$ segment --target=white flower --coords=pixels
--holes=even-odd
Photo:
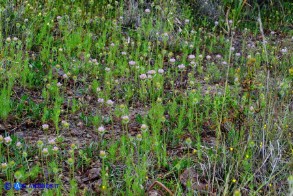
[[[67,74],[63,74],[62,78],[63,76],[63,79],[67,79],[68,78]]]
[[[225,61],[222,62],[223,65],[227,65],[227,62]]]
[[[103,103],[104,101],[104,99],[102,98],[98,98],[98,103]]]
[[[13,41],[17,41],[19,39],[17,37],[13,37]]]
[[[217,59],[221,59],[223,57],[219,54],[217,54],[216,57]]]
[[[57,16],[57,20],[59,21],[63,18],[61,16]]]
[[[172,63],[174,63],[176,61],[175,58],[171,58],[169,61]]]
[[[105,70],[107,72],[109,72],[111,69],[108,67],[106,67]]]
[[[150,13],[150,9],[145,9],[145,13]]]
[[[178,66],[179,69],[184,69],[185,67],[185,65],[183,64],[181,64],[179,65]]]
[[[158,69],[158,73],[161,74],[165,73],[164,72],[164,70],[162,69]]]
[[[137,63],[134,61],[129,61],[129,65],[135,65]]]
[[[232,51],[236,50],[235,49],[233,46],[229,49]]]
[[[42,152],[44,155],[48,155],[48,149],[46,148],[45,147],[42,151]]]
[[[43,124],[42,126],[43,130],[48,130],[49,129],[49,125],[47,124]]]
[[[9,37],[7,37],[6,40],[6,42],[11,42],[11,38]]]
[[[55,143],[55,139],[49,139],[48,143],[51,145],[54,145]]]
[[[155,74],[157,72],[154,70],[149,70],[147,73],[151,75]]]
[[[210,60],[211,58],[210,54],[209,56],[208,54],[206,57],[207,60]]]
[[[98,129],[98,132],[102,134],[105,132],[105,128],[102,126],[101,125]]]
[[[111,106],[115,103],[111,100],[107,100],[106,104],[110,106]]]
[[[231,24],[233,23],[233,20],[229,20],[228,23]]]
[[[22,146],[21,142],[17,142],[16,146],[19,148],[23,147]]]
[[[126,115],[125,115],[121,117],[122,119],[122,123],[127,124],[129,121],[129,117]]]
[[[149,128],[148,127],[146,124],[142,124],[141,126],[141,130],[144,131],[145,131]]]
[[[54,146],[53,149],[54,152],[56,152],[60,149],[58,147]]]
[[[234,54],[238,57],[240,57],[242,55],[239,53]]]
[[[214,22],[215,26],[216,26],[220,23],[217,21]]]
[[[113,43],[111,43],[110,46],[114,47],[116,45]]]
[[[97,92],[100,92],[101,90],[100,86],[99,88],[98,86],[96,89]]]
[[[127,53],[124,51],[120,53],[123,55],[124,57]]]
[[[193,60],[191,59],[195,59],[195,55],[191,54],[189,56],[188,54],[188,59]]]
[[[142,80],[147,78],[147,75],[146,74],[142,74],[138,77],[140,77],[141,80],[142,78]]]
[[[8,136],[4,138],[5,143],[9,145],[12,141],[11,137],[9,136]]]
[[[282,50],[281,48],[281,52],[284,54],[288,52],[288,49],[287,48],[283,48]]]
[[[185,19],[185,23],[187,24],[191,21],[189,19]]]
[[[61,87],[62,85],[62,83],[58,82],[57,85],[57,87]]]

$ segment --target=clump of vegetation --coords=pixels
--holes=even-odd
[[[276,6],[249,7],[249,1],[212,1],[216,14],[204,12],[206,4],[197,10],[200,17],[194,14],[196,10],[189,2],[168,0],[164,1],[114,1],[110,0],[94,1],[48,1],[42,2],[30,0],[26,1],[1,1],[0,6],[0,153],[0,193],[6,195],[22,194],[51,195],[143,195],[147,194],[176,195],[218,194],[223,195],[281,195],[292,194],[293,116],[292,92],[293,76],[293,59],[292,2],[278,2]],[[26,186],[34,183],[48,184],[44,189]],[[19,190],[13,186],[16,181],[24,184]]]

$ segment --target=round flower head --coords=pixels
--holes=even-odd
[[[157,72],[154,70],[149,70],[147,73],[151,75],[153,75]]]
[[[64,74],[62,75],[63,79],[67,79],[68,77],[68,75],[66,74]]]
[[[106,67],[105,70],[106,72],[110,72],[111,69],[108,67]]]
[[[67,161],[67,162],[71,167],[74,163],[74,159],[73,158],[69,158]]]
[[[16,146],[18,147],[16,148],[21,148],[22,146],[21,142],[17,142]]]
[[[281,52],[284,54],[288,52],[288,49],[287,48],[283,48],[282,50],[281,48]]]
[[[47,124],[43,124],[42,127],[44,131],[45,129],[45,131],[49,129],[49,125]]]
[[[17,37],[13,37],[13,41],[17,41],[19,39]]]
[[[171,63],[175,63],[176,59],[175,61],[175,58],[172,58],[169,60]]]
[[[215,26],[216,26],[220,23],[217,21],[214,22]]]
[[[225,61],[222,62],[223,65],[227,65],[227,62]]]
[[[210,54],[209,56],[208,54],[206,57],[207,60],[210,60],[211,58]]]
[[[142,124],[141,127],[142,132],[143,131],[147,131],[148,130],[148,126],[146,124]]]
[[[134,65],[137,63],[134,61],[129,61],[129,65],[133,66]]]
[[[61,87],[62,85],[62,83],[58,82],[57,85],[57,87]]]
[[[124,57],[127,53],[124,51],[120,53],[123,55]]]
[[[150,9],[145,9],[145,13],[150,13]]]
[[[102,134],[105,132],[105,128],[102,126],[101,125],[98,129],[98,131],[101,135]]]
[[[100,156],[102,159],[106,158],[106,152],[103,150],[100,151]]]
[[[185,24],[187,24],[191,21],[189,19],[185,19]]]
[[[164,70],[162,69],[158,69],[158,73],[161,74],[165,73],[164,72]]]
[[[229,20],[228,23],[231,24],[233,23],[233,20]]]
[[[39,140],[38,139],[37,144],[38,148],[42,148],[43,146],[43,141]]]
[[[12,141],[11,137],[9,136],[8,136],[4,138],[5,143],[8,145],[10,145]]]
[[[11,42],[11,38],[9,37],[7,37],[6,40],[6,42]]]
[[[188,147],[190,147],[192,143],[192,142],[191,138],[188,137],[185,141]]]
[[[219,54],[217,54],[216,57],[217,59],[221,59],[223,57]]]
[[[231,51],[235,51],[235,47],[232,46],[230,49]]]
[[[146,74],[142,74],[138,77],[140,77],[140,79],[144,80],[145,78],[146,80],[147,76]]]
[[[107,100],[106,104],[110,106],[111,106],[115,103],[111,100]]]
[[[59,21],[63,18],[61,16],[57,16],[57,21]]]
[[[62,121],[61,123],[64,128],[69,128],[69,123],[67,121],[63,120]]]
[[[43,148],[42,153],[46,156],[49,154],[48,149],[49,148]]]
[[[2,163],[1,166],[2,170],[6,170],[8,168],[8,164],[6,163]]]
[[[239,53],[234,54],[237,56],[235,57],[240,57],[242,55]]]
[[[122,118],[122,122],[123,124],[127,124],[129,121],[129,117],[126,115],[125,115],[120,118]]]
[[[192,60],[195,59],[195,55],[191,54],[189,56],[188,54],[188,59]]]
[[[182,70],[186,67],[185,66],[184,64],[180,64],[179,66],[178,64],[178,68],[181,70]]]
[[[54,152],[58,152],[59,148],[55,146],[54,145],[53,150]]]
[[[136,137],[138,141],[141,141],[142,139],[142,135],[141,134],[137,134],[137,136]]]
[[[104,99],[102,98],[98,98],[98,103],[104,103]]]
[[[54,145],[56,143],[55,140],[56,139],[49,139],[48,142],[50,145]]]

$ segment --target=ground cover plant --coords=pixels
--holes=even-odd
[[[83,0],[45,1],[2,0],[0,6],[0,195],[293,195],[293,87],[293,3],[289,1],[246,1],[239,0],[205,1],[164,0],[144,1]],[[207,7],[214,8],[212,13]]]

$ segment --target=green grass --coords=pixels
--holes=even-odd
[[[20,195],[27,193],[50,195],[145,195],[152,191],[177,195],[292,195],[293,117],[293,66],[292,3],[286,2],[263,6],[260,10],[242,4],[242,1],[223,1],[222,11],[227,14],[215,20],[205,16],[198,17],[191,4],[175,1],[153,1],[152,5],[139,1],[138,6],[116,1],[49,1],[41,2],[29,0],[25,1],[1,1],[0,7],[0,193],[6,195]],[[35,183],[58,183],[58,188],[43,189],[4,190],[4,184],[8,182]]]

